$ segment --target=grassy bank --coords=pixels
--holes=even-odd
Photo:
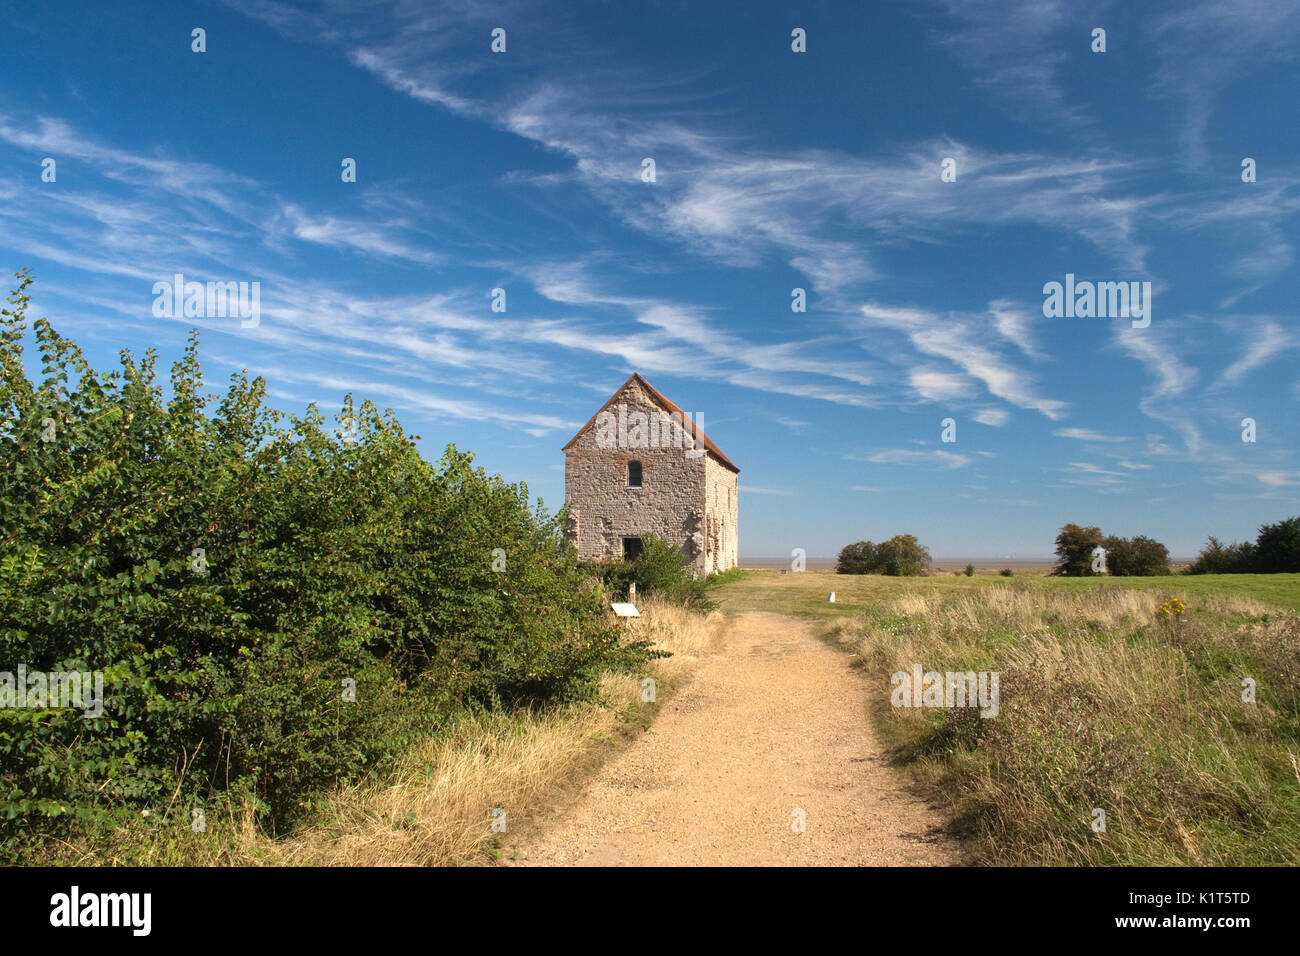
[[[276,840],[258,828],[252,806],[228,805],[207,808],[204,832],[192,832],[189,806],[161,807],[133,824],[88,832],[76,842],[46,843],[29,862],[86,865],[471,865],[492,862],[501,835],[492,831],[492,810],[504,809],[507,832],[536,824],[535,814],[648,726],[657,708],[687,679],[698,657],[718,636],[723,620],[720,614],[704,615],[651,599],[642,601],[643,619],[632,625],[641,637],[674,655],[648,663],[640,673],[607,673],[600,679],[600,700],[535,710],[460,712],[439,734],[412,748],[384,773],[310,798],[305,804],[303,824]],[[646,676],[656,679],[657,703],[643,703],[640,684]]]
[[[787,611],[827,616],[826,638],[857,656],[872,681],[871,712],[896,756],[949,812],[973,862],[989,864],[1255,865],[1300,863],[1300,616],[1288,609],[1283,576],[1235,578],[1219,589],[1214,578],[1081,582],[1044,579],[1019,582],[946,577],[900,581],[786,575],[770,588]],[[894,708],[890,701],[890,675],[918,664],[926,671],[996,671],[1001,675],[998,716],[983,720],[973,708]],[[724,607],[741,608],[756,598],[759,584],[752,576],[723,592]],[[1242,702],[1244,678],[1255,680],[1257,702]],[[1164,603],[1179,596],[1187,603],[1183,615]],[[1105,832],[1094,832],[1097,809],[1105,810]],[[822,602],[830,585],[837,589],[837,605]]]

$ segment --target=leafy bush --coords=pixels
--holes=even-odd
[[[1269,525],[1262,526],[1259,530],[1254,553],[1254,563],[1257,570],[1264,573],[1300,572],[1300,515]]]
[[[1235,542],[1227,546],[1211,535],[1206,545],[1185,572],[1189,574],[1205,574],[1246,573],[1254,570],[1254,544],[1249,542]]]
[[[1106,551],[1105,562],[1106,572],[1113,576],[1137,576],[1164,575],[1169,573],[1167,548],[1163,544],[1142,535],[1129,539],[1112,536],[1103,536],[1099,528],[1067,524],[1061,528],[1056,539],[1056,553],[1059,563],[1052,573],[1059,576],[1093,576],[1093,551],[1100,546]]]
[[[590,562],[589,566],[602,581],[611,595],[626,598],[631,583],[636,584],[639,597],[657,594],[674,603],[687,608],[706,610],[713,606],[707,595],[712,580],[693,576],[688,559],[679,546],[669,544],[652,534],[641,534],[642,548],[640,555],[633,561]]]
[[[1169,574],[1169,556],[1166,546],[1154,540],[1140,535],[1129,540],[1112,536],[1105,538],[1102,545],[1106,550],[1106,564],[1108,572],[1113,576],[1148,576]]]
[[[1225,546],[1212,535],[1195,560],[1185,571],[1190,574],[1253,573],[1280,573],[1300,571],[1300,515],[1260,527],[1256,542],[1236,542]]]
[[[1014,575],[1014,571],[1010,568],[1004,568],[999,571],[1000,576],[1007,577],[1011,577]]]
[[[864,574],[873,573],[875,562],[875,545],[869,541],[862,541],[854,544],[846,545],[839,553],[837,561],[836,572],[840,574]]]
[[[1103,535],[1098,527],[1084,527],[1071,523],[1062,527],[1055,541],[1055,553],[1058,558],[1058,564],[1052,574],[1059,576],[1091,576],[1093,572],[1091,567],[1093,558],[1092,554],[1095,548],[1102,545]]]
[[[138,360],[124,350],[119,371],[97,375],[76,347],[40,318],[33,326],[44,381],[29,383],[22,359],[30,278],[24,271],[0,327],[0,671],[102,671],[106,698],[102,716],[87,720],[78,709],[0,708],[0,844],[38,837],[75,819],[103,819],[161,805],[210,806],[217,797],[250,796],[270,827],[289,821],[306,794],[371,772],[453,710],[470,703],[548,703],[592,697],[601,671],[645,660],[648,647],[622,639],[594,582],[578,568],[555,518],[531,509],[528,489],[487,475],[452,445],[436,465],[424,461],[393,415],[345,399],[336,432],[313,405],[301,420],[264,407],[265,382],[236,374],[224,396],[202,396],[196,333],[172,371],[168,401],[156,381],[154,352]],[[356,681],[356,703],[343,700],[343,681]]]
[[[875,544],[869,541],[863,541],[845,546],[838,556],[836,572],[842,574],[865,574],[876,573],[894,576],[914,576],[926,574],[931,562],[931,556],[913,535],[897,535],[887,541]]]
[[[965,566],[964,572],[965,576],[970,577],[974,576],[975,570],[973,564],[969,563]]]

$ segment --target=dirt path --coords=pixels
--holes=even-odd
[[[865,713],[866,687],[845,656],[815,639],[808,621],[771,613],[745,613],[734,618],[722,650],[704,659],[690,684],[667,701],[650,729],[601,769],[572,804],[560,811],[547,829],[506,842],[504,858],[523,865],[942,865],[957,862],[955,842],[938,831],[939,815],[905,790],[901,775],[884,764]],[[792,832],[796,809],[806,813],[806,832]]]

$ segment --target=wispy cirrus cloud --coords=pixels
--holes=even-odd
[[[1070,462],[1067,470],[1091,475],[1106,476],[1121,478],[1128,477],[1124,472],[1119,472],[1103,468],[1092,463],[1084,462]]]
[[[901,449],[884,449],[864,455],[844,455],[846,460],[867,462],[879,464],[914,465],[928,465],[951,469],[961,468],[968,464],[970,460],[966,455],[939,449],[929,450]]]
[[[406,407],[421,410],[436,420],[482,422],[522,427],[529,435],[542,436],[555,431],[576,431],[583,422],[529,412],[505,409],[478,401],[454,399],[380,380],[356,379],[342,376],[300,372],[292,367],[266,367],[264,374],[273,375],[277,380],[305,384],[336,394],[352,391],[369,396],[388,396]]]
[[[1214,384],[1213,388],[1221,388],[1235,384],[1248,375],[1297,346],[1293,333],[1289,336],[1279,323],[1270,319],[1265,319],[1246,324],[1248,320],[1240,318],[1227,320],[1233,329],[1248,337],[1242,355],[1224,370]]]
[[[1031,223],[1072,232],[1129,265],[1141,265],[1147,249],[1135,233],[1146,199],[1122,192],[1127,181],[1142,170],[1141,164],[1119,156],[1075,158],[996,152],[947,139],[918,142],[901,153],[870,157],[811,147],[776,151],[756,145],[758,130],[721,127],[712,113],[695,121],[683,110],[668,118],[642,113],[640,105],[674,92],[669,79],[656,91],[611,72],[609,84],[596,85],[560,57],[548,57],[543,81],[535,69],[519,75],[518,85],[496,84],[492,106],[457,92],[468,76],[480,78],[481,62],[461,72],[432,53],[503,13],[477,3],[434,14],[400,3],[377,17],[347,15],[341,8],[314,15],[249,0],[230,0],[237,9],[289,31],[301,18],[352,62],[392,88],[423,102],[516,134],[571,158],[571,175],[625,222],[653,236],[671,238],[695,254],[746,269],[777,259],[798,270],[833,304],[847,291],[883,277],[873,251],[900,241],[952,240],[954,230]],[[1063,4],[1025,1],[1001,19],[1005,29],[1031,43],[1060,25]],[[548,33],[570,29],[534,4],[515,4],[509,10],[515,23],[547,19]],[[951,156],[959,163],[962,189],[952,190],[937,175],[941,159]],[[652,190],[640,181],[640,158],[654,157],[659,176]],[[967,15],[960,4],[951,4],[954,17]],[[1013,48],[1009,59],[1025,59]]]
[[[1149,28],[1157,50],[1156,90],[1163,95],[1182,102],[1181,146],[1194,166],[1204,166],[1210,156],[1206,141],[1221,91],[1247,73],[1265,63],[1288,63],[1300,56],[1300,5],[1270,0],[1246,0],[1225,4],[1210,0],[1201,0],[1154,14]]]
[[[426,266],[444,264],[447,260],[445,256],[399,237],[397,224],[391,223],[381,227],[370,221],[354,221],[332,216],[312,216],[295,203],[286,203],[281,211],[293,236],[298,239],[339,249],[402,260]]]
[[[1187,453],[1195,457],[1203,444],[1200,430],[1182,399],[1199,377],[1197,370],[1184,362],[1168,341],[1166,334],[1148,329],[1134,329],[1130,327],[1116,327],[1115,342],[1119,349],[1142,364],[1154,380],[1153,386],[1146,391],[1139,404],[1141,411],[1150,417],[1168,424],[1183,437]]]
[[[993,427],[1004,427],[1011,419],[1011,415],[1007,410],[1000,408],[985,408],[977,411],[972,416],[977,423]]]
[[[1062,0],[938,0],[926,6],[942,8],[950,23],[932,27],[932,36],[939,45],[950,50],[966,66],[977,84],[1030,110],[1034,116],[1074,127],[1086,123],[1086,115],[1080,106],[1068,102],[1058,80],[1061,69],[1066,61],[1068,45],[1061,41],[1060,34],[1072,23],[1069,5]]]
[[[1056,436],[1091,442],[1119,443],[1132,441],[1131,437],[1108,435],[1092,429],[1077,427],[1056,429],[1052,432]]]
[[[756,390],[858,406],[873,403],[866,389],[876,378],[869,362],[844,360],[839,342],[814,338],[774,343],[755,343],[732,329],[721,328],[710,320],[706,310],[683,303],[654,298],[609,293],[589,274],[586,264],[580,262],[560,263],[552,262],[522,268],[540,293],[558,303],[587,307],[613,307],[630,314],[645,331],[605,335],[568,323],[557,326],[542,322],[521,333],[524,337],[572,347],[587,347],[622,357],[629,367],[688,374]]]
[[[878,328],[888,329],[902,335],[916,351],[927,357],[944,359],[961,373],[982,384],[988,393],[1018,407],[1036,411],[1053,420],[1063,417],[1067,404],[1038,394],[1031,374],[1019,368],[1006,356],[994,350],[979,332],[974,320],[958,316],[944,315],[921,309],[869,303],[861,307],[861,314],[868,323]]]
[[[1274,488],[1290,486],[1300,484],[1300,472],[1285,472],[1276,471],[1259,473],[1258,478],[1261,483]]]

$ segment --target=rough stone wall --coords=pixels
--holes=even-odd
[[[738,474],[709,456],[706,466],[705,483],[706,519],[708,546],[704,568],[706,574],[725,571],[738,564]]]
[[[569,533],[583,559],[622,559],[622,539],[649,532],[683,548],[697,573],[706,573],[705,546],[706,503],[705,480],[707,464],[717,465],[706,454],[690,455],[688,447],[632,447],[635,437],[631,432],[614,447],[602,448],[598,442],[595,422],[583,432],[566,452],[565,479],[566,501],[570,508]],[[604,407],[617,415],[619,403],[626,405],[629,420],[636,411],[663,422],[662,411],[635,381]],[[627,462],[642,462],[642,488],[627,488]],[[688,434],[681,444],[692,444]]]

